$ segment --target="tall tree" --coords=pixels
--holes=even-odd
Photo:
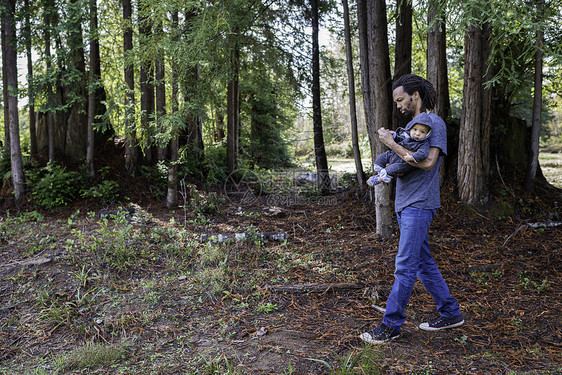
[[[538,161],[539,151],[539,142],[541,126],[542,98],[542,84],[543,57],[542,44],[544,32],[541,30],[537,30],[535,61],[534,83],[532,120],[531,143],[531,151],[529,157],[524,184],[524,188],[528,193],[532,192],[539,163]],[[540,12],[542,6],[542,1],[539,1],[538,7]]]
[[[448,76],[446,46],[446,35],[445,12],[444,4],[439,0],[429,0],[428,18],[429,32],[427,36],[427,80],[432,83],[436,90],[437,94],[437,102],[434,111],[443,119],[447,120],[450,110],[450,104],[448,84]]]
[[[394,81],[403,75],[408,74],[412,72],[412,22],[413,12],[411,0],[397,0],[397,8],[398,16],[396,22],[395,64],[393,79]],[[395,106],[393,106],[392,121],[393,130],[399,127],[403,127],[407,124],[408,119],[400,113]]]
[[[178,168],[177,163],[179,156],[179,138],[177,132],[172,132],[172,137],[170,143],[170,163],[168,171],[168,185],[166,203],[167,207],[171,209],[178,205]],[[178,72],[177,74],[178,65],[173,59],[172,66],[172,78],[171,82],[172,90],[171,98],[172,104],[172,113],[177,114],[179,105],[178,100],[179,91],[178,86]],[[172,15],[172,29],[177,31],[179,24],[179,14],[176,10]],[[173,38],[177,41],[179,39],[177,35]]]
[[[88,108],[87,137],[86,165],[87,172],[91,178],[95,177],[94,152],[95,145],[94,142],[94,130],[93,125],[95,120],[96,110],[96,89],[100,82],[101,77],[96,72],[96,67],[99,63],[100,54],[99,53],[99,45],[97,41],[98,24],[97,17],[97,0],[89,0],[90,24],[90,52],[89,61],[90,61],[89,72]]]
[[[153,163],[152,150],[153,145],[150,141],[152,137],[151,121],[154,119],[155,95],[154,90],[154,67],[153,60],[150,54],[145,54],[141,60],[140,73],[141,109],[141,127],[146,134],[150,138],[145,146],[145,159],[148,164]],[[153,25],[150,16],[150,6],[143,2],[142,8],[139,4],[139,41],[141,48],[146,49],[150,48],[150,39],[152,35],[152,29]]]
[[[485,88],[486,77],[486,63],[490,54],[489,41],[489,25],[484,24],[468,24],[465,35],[465,64],[463,98],[461,121],[459,135],[459,146],[457,178],[460,198],[464,203],[483,204],[489,200],[489,182],[491,107],[491,90]]]
[[[429,31],[427,35],[427,79],[436,88],[437,100],[434,110],[434,112],[447,122],[450,110],[449,88],[446,47],[445,3],[439,0],[429,0],[428,21]],[[444,184],[446,177],[446,167],[445,158],[444,156],[439,169],[440,184]]]
[[[382,127],[387,127],[391,122],[392,110],[390,65],[387,28],[386,5],[383,0],[368,1],[364,0],[357,0],[358,11],[361,63],[362,89],[364,98],[364,110],[371,148],[372,163],[378,154],[384,151],[385,146],[378,140],[377,130]],[[391,203],[390,188],[387,184],[380,184],[375,187],[376,233],[386,238],[392,234],[393,226],[393,215]]]
[[[240,47],[238,43],[239,31],[235,31],[229,38],[232,50],[230,59],[231,75],[227,89],[227,165],[229,174],[235,172],[238,166],[239,139],[240,131],[240,121],[239,117],[240,113],[239,69],[240,63]]]
[[[164,117],[166,114],[166,93],[165,70],[165,59],[164,57],[165,53],[163,49],[160,49],[158,56],[155,60],[155,79],[156,95],[155,99],[156,107],[155,116],[156,128],[160,131],[165,131],[163,121]],[[165,161],[167,154],[167,144],[159,144],[157,145],[158,155],[158,161]],[[158,36],[163,35],[162,24],[160,23],[154,27]]]
[[[373,47],[370,57],[370,61],[372,61],[372,69],[370,69],[371,78],[374,90],[372,96],[375,102],[374,123],[376,129],[387,126],[391,122],[392,114],[392,96],[390,66],[387,28],[386,7],[385,0],[375,0],[370,3],[371,27],[369,30],[370,40]],[[375,188],[376,224],[378,234],[384,237],[388,237],[392,235],[393,229],[393,209],[391,199],[391,186],[388,184],[378,184]],[[381,153],[387,148],[377,139],[376,146],[377,154]]]
[[[66,37],[66,43],[68,50],[67,59],[59,59],[59,63],[63,66],[59,69],[61,79],[62,101],[63,107],[59,109],[60,117],[66,119],[66,124],[58,123],[58,130],[62,135],[60,141],[62,145],[61,150],[65,155],[77,160],[83,159],[87,149],[87,137],[83,136],[87,134],[88,118],[87,106],[88,100],[86,62],[85,58],[83,29],[82,24],[88,13],[84,13],[82,0],[70,0],[67,4],[67,16],[62,23],[67,30]],[[56,51],[60,54],[62,49],[60,46]],[[57,33],[58,38],[61,35]]]
[[[25,16],[24,33],[27,64],[28,97],[30,144],[30,154],[34,157],[37,153],[36,121],[35,106],[35,97],[33,85],[33,69],[32,46],[31,19],[31,14],[33,10],[29,0],[25,0],[24,5],[25,11]]]
[[[44,48],[44,54],[46,62],[46,77],[54,77],[54,70],[52,65],[51,42],[51,29],[54,22],[56,12],[54,0],[45,0],[43,11],[44,12],[43,16],[44,22],[43,26]],[[48,141],[48,155],[51,162],[55,160],[55,127],[54,110],[52,109],[55,105],[55,87],[53,87],[51,78],[46,80],[47,102],[46,109]]]
[[[6,104],[9,103],[8,84],[7,80],[8,76],[7,71],[7,64],[2,64],[3,98],[3,103],[6,103],[3,105],[4,119],[4,153],[8,156],[10,149],[10,142],[9,111],[9,105]],[[2,58],[7,55],[6,46],[6,37],[4,28],[2,25],[1,29],[2,51]],[[0,21],[3,22],[3,17]]]
[[[330,180],[328,170],[328,165],[323,136],[322,122],[321,105],[320,80],[320,64],[319,37],[319,15],[318,0],[310,0],[311,7],[312,25],[312,83],[313,117],[313,126],[314,140],[315,156],[317,171],[317,183],[321,194],[327,194],[330,188]]]
[[[350,113],[351,123],[352,146],[356,170],[356,175],[358,183],[361,189],[363,189],[365,185],[365,177],[362,164],[359,143],[357,120],[355,89],[355,83],[353,63],[353,57],[350,26],[349,7],[347,0],[342,0],[343,9],[346,52],[346,57],[348,81]]]
[[[8,100],[5,104],[8,108],[8,119],[10,142],[10,153],[12,180],[14,191],[14,196],[16,201],[20,201],[23,197],[25,190],[23,168],[23,162],[20,143],[18,107],[18,88],[17,45],[15,21],[15,0],[5,0],[5,8],[2,13],[2,34],[3,38],[2,43],[3,48],[2,63],[5,68]]]
[[[124,28],[123,37],[123,46],[125,66],[124,67],[124,78],[126,86],[125,103],[125,167],[130,175],[135,175],[138,165],[138,154],[136,142],[136,131],[134,118],[135,106],[134,66],[132,57],[133,45],[132,10],[132,4],[131,0],[122,0]]]

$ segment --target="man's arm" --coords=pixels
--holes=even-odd
[[[427,158],[417,163],[410,161],[405,160],[406,155],[413,154],[413,152],[396,143],[392,137],[393,132],[389,130],[381,127],[378,131],[380,141],[395,152],[398,155],[409,164],[415,167],[428,171],[432,170],[437,160],[440,153],[440,149],[435,147],[430,147],[429,154]]]

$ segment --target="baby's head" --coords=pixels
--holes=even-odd
[[[411,127],[410,132],[410,137],[411,137],[418,140],[424,139],[429,133],[431,129],[431,127],[420,123],[416,123]]]

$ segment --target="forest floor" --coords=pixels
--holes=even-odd
[[[407,311],[407,319],[399,339],[378,347],[363,344],[357,336],[380,322],[385,301],[393,280],[394,257],[397,250],[398,236],[385,239],[375,236],[375,214],[372,204],[358,197],[353,189],[343,188],[326,197],[269,187],[255,195],[203,191],[188,185],[190,201],[178,209],[169,211],[153,193],[151,182],[139,177],[124,204],[103,207],[84,200],[54,211],[3,212],[0,222],[0,374],[379,374],[553,374],[562,372],[562,279],[561,274],[562,226],[547,226],[561,220],[561,191],[544,185],[532,196],[504,185],[495,200],[510,203],[509,216],[503,203],[484,210],[458,203],[454,189],[443,188],[442,205],[429,232],[433,255],[454,296],[461,306],[466,323],[460,328],[434,333],[420,331],[416,325],[436,316],[434,301],[417,280]],[[222,243],[203,239],[202,235],[243,233],[247,236]],[[286,239],[262,239],[260,233],[286,233]],[[123,205],[135,212],[116,213]],[[532,223],[545,224],[533,229]]]

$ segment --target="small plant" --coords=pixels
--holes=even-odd
[[[116,181],[110,180],[105,180],[100,183],[87,189],[81,190],[80,194],[82,198],[97,198],[101,199],[103,203],[108,204],[114,201],[118,198],[119,194],[119,185]]]
[[[94,344],[90,343],[78,348],[66,355],[60,357],[55,361],[62,370],[74,370],[97,367],[107,365],[123,358],[125,351],[125,347],[122,345],[114,345]]]
[[[269,313],[277,310],[278,309],[277,304],[267,303],[257,305],[257,311],[261,313]]]
[[[332,375],[344,375],[363,374],[378,375],[382,373],[382,347],[375,349],[370,345],[364,347],[359,353],[351,352],[346,356],[341,356],[336,354],[338,361],[338,366],[333,366],[325,360],[310,358],[308,359],[324,364],[329,370]]]
[[[195,226],[200,225],[206,226],[210,221],[210,219],[206,218],[203,214],[199,213],[197,213],[197,217],[194,219],[189,220],[189,224],[190,223]]]
[[[464,345],[465,344],[467,343],[468,337],[465,335],[464,335],[459,338],[454,338],[454,341],[458,342]]]

